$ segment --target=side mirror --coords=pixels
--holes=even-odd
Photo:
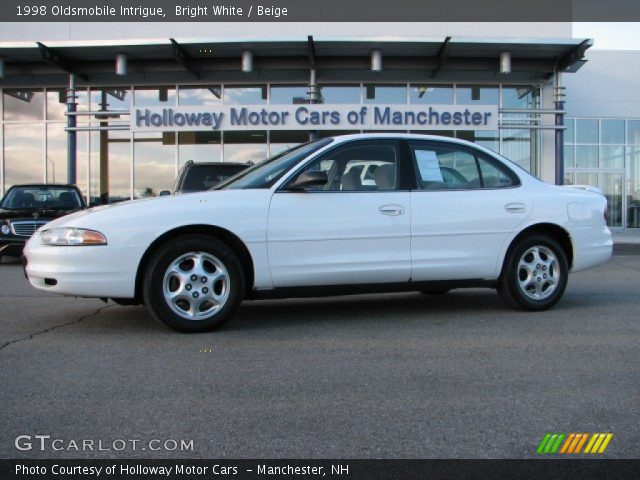
[[[163,190],[159,192],[159,196],[166,196],[171,195],[171,192],[168,190]]]
[[[297,177],[295,181],[290,186],[290,190],[299,191],[303,191],[309,187],[314,186],[320,186],[328,184],[328,177],[326,172],[324,171],[311,170],[303,173]]]

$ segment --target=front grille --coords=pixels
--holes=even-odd
[[[15,235],[29,237],[33,235],[37,229],[46,224],[48,221],[38,220],[29,220],[25,221],[19,221],[11,222],[11,226],[12,230]]]

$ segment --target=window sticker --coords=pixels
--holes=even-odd
[[[438,182],[444,182],[443,177],[435,151],[419,150],[415,150],[415,155],[422,182],[423,181]]]

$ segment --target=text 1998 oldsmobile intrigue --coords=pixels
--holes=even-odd
[[[606,199],[596,191],[547,185],[488,149],[461,140],[408,134],[361,134],[320,140],[299,146],[245,170],[212,191],[135,201],[74,213],[50,223],[29,241],[25,249],[27,277],[36,288],[61,294],[108,298],[121,302],[143,302],[157,319],[181,331],[204,331],[220,327],[233,316],[243,299],[415,290],[434,295],[455,288],[484,286],[497,289],[507,304],[527,311],[551,308],[564,293],[569,273],[607,262],[612,252],[611,234],[605,223]]]

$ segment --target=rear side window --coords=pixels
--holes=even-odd
[[[506,188],[519,185],[519,178],[504,165],[482,153],[463,146],[425,142],[410,143],[410,148],[415,169],[418,189],[423,190],[457,190]]]

